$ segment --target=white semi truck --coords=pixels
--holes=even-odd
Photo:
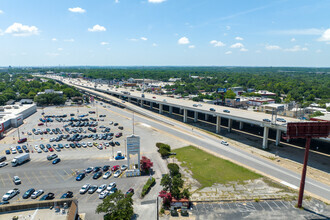
[[[30,160],[30,156],[29,153],[27,153],[14,157],[12,161],[11,162],[13,167],[19,165],[20,165]]]

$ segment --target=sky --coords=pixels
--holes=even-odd
[[[200,0],[55,0],[31,0],[27,1],[15,0],[1,0],[0,7],[0,66],[121,66],[277,66],[330,67],[330,0],[325,0]]]

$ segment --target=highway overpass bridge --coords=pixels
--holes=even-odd
[[[166,111],[170,114],[176,113],[183,116],[183,122],[187,122],[189,118],[193,118],[194,122],[201,120],[208,121],[209,117],[214,117],[215,121],[216,133],[220,133],[221,126],[225,123],[227,126],[228,132],[231,132],[234,122],[239,124],[239,130],[243,129],[244,124],[248,124],[261,127],[263,128],[263,139],[262,146],[264,149],[268,148],[268,138],[270,128],[276,132],[276,146],[280,145],[281,136],[282,132],[286,132],[287,127],[285,123],[272,120],[271,115],[264,113],[245,110],[241,109],[231,108],[204,103],[195,102],[190,100],[177,99],[161,95],[157,95],[149,93],[143,93],[138,91],[112,87],[105,84],[99,84],[97,85],[91,82],[79,79],[72,79],[55,76],[42,76],[52,78],[58,81],[75,87],[84,92],[97,97],[105,101],[110,97],[104,94],[108,94],[118,99],[110,99],[111,102],[120,106],[129,107],[121,100],[125,100],[130,103],[134,103],[142,107],[149,106],[150,109],[158,109],[160,115]],[[285,119],[288,122],[296,122],[301,120],[287,117],[280,117]],[[268,118],[271,122],[263,121]],[[135,111],[138,109],[130,109]]]

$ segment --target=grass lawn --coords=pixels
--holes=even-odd
[[[177,154],[175,157],[182,163],[181,165],[188,168],[192,172],[193,176],[198,182],[202,184],[202,188],[206,187],[210,187],[216,183],[224,184],[232,181],[236,181],[241,182],[246,180],[250,180],[255,179],[263,177],[245,168],[231,162],[227,160],[222,159],[212,155],[200,149],[192,146],[185,147],[173,150]]]

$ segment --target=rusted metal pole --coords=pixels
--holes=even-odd
[[[305,183],[306,174],[308,159],[310,145],[311,139],[311,137],[307,137],[305,147],[305,151],[304,162],[303,167],[301,180],[299,193],[298,204],[298,208],[300,208],[302,207],[302,203],[304,191]]]

